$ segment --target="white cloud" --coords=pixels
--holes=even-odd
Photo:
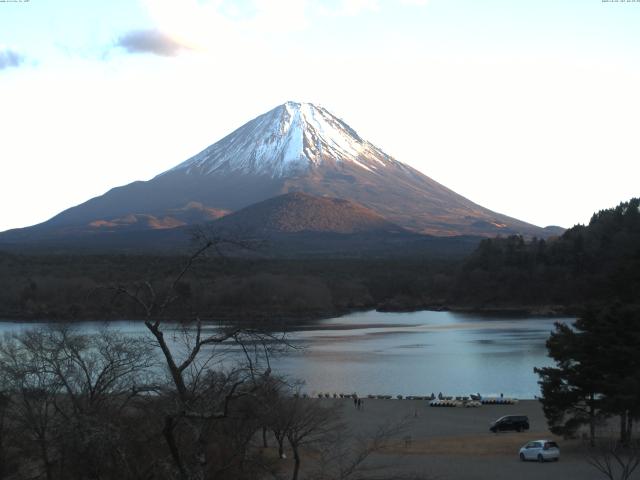
[[[169,36],[156,30],[134,30],[126,33],[120,37],[116,43],[116,46],[124,48],[128,53],[148,53],[163,56],[175,56],[182,50],[189,49],[177,42]]]
[[[401,4],[406,5],[419,6],[423,6],[427,5],[430,1],[431,0],[399,0]]]
[[[307,12],[308,12],[308,0],[254,0],[255,16],[251,25],[260,30],[269,32],[276,31],[294,31],[306,28],[308,24]]]
[[[334,4],[327,2],[320,4],[318,11],[323,14],[334,16],[356,16],[366,12],[375,12],[380,10],[380,4],[378,0],[342,0]]]
[[[221,45],[226,49],[249,43],[258,34],[294,31],[304,29],[307,25],[307,10],[308,0],[249,0],[241,5],[230,1],[216,0],[201,1],[195,0],[182,0],[178,2],[171,0],[146,0],[147,7],[159,29],[171,36],[180,44],[188,45],[194,49],[204,51],[219,51]]]
[[[178,43],[188,45],[195,49],[210,50],[224,41],[227,48],[230,41],[238,41],[256,34],[273,33],[283,33],[304,30],[317,16],[355,16],[369,12],[380,12],[382,3],[388,0],[247,0],[240,3],[229,0],[182,0],[178,2],[171,0],[144,0],[159,29],[175,38]],[[425,0],[390,0],[395,2],[424,4]]]
[[[15,68],[21,66],[25,61],[25,56],[21,53],[15,49],[6,47],[0,46],[0,70],[8,68]]]

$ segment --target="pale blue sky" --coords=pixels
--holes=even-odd
[[[390,154],[483,206],[541,225],[586,222],[593,211],[639,195],[640,159],[640,3],[617,3],[594,0],[158,0],[91,2],[74,0],[34,0],[24,3],[0,3],[0,158],[2,165],[0,200],[0,230],[41,222],[62,210],[119,185],[151,177],[179,163],[257,115],[290,99],[322,104]]]

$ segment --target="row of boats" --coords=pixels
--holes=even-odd
[[[483,397],[479,394],[473,394],[469,396],[445,396],[441,393],[437,396],[433,394],[425,396],[411,395],[404,396],[396,394],[395,398],[399,400],[421,400],[430,401],[429,405],[433,407],[479,407],[483,405],[512,405],[518,403],[518,399],[509,397]],[[344,393],[318,393],[318,398],[338,398],[358,400],[359,396],[355,393],[346,394]],[[394,399],[393,395],[368,394],[365,398],[372,399]]]

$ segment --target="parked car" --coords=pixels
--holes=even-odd
[[[523,415],[509,415],[507,416],[501,417],[492,423],[489,428],[491,432],[496,433],[499,431],[515,431],[520,432],[529,429],[529,420],[527,416]]]
[[[560,452],[559,447],[556,442],[547,440],[536,440],[526,443],[519,451],[519,456],[522,461],[531,460],[536,460],[540,462],[551,461],[559,461]]]

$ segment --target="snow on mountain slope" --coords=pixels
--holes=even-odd
[[[216,173],[237,171],[247,174],[267,175],[273,177],[285,177],[306,171],[311,166],[319,166],[325,159],[332,159],[339,162],[350,162],[370,172],[374,172],[381,166],[396,162],[380,150],[362,139],[346,124],[323,108],[309,103],[287,102],[249,122],[218,142],[193,157],[173,168],[169,172],[183,171],[188,174],[210,175]]]
[[[105,194],[62,212],[43,224],[2,234],[0,240],[37,241],[45,235],[70,236],[80,232],[99,235],[114,232],[154,229],[170,230],[175,227],[207,222],[219,216],[286,193],[301,192],[314,196],[342,199],[357,203],[396,225],[416,233],[441,236],[472,235],[489,236],[519,234],[544,238],[554,234],[538,227],[484,208],[409,166],[396,160],[362,138],[344,122],[321,107],[308,103],[287,102],[255,118],[198,154],[148,181],[141,181],[114,188]],[[314,202],[331,210],[329,204]]]

